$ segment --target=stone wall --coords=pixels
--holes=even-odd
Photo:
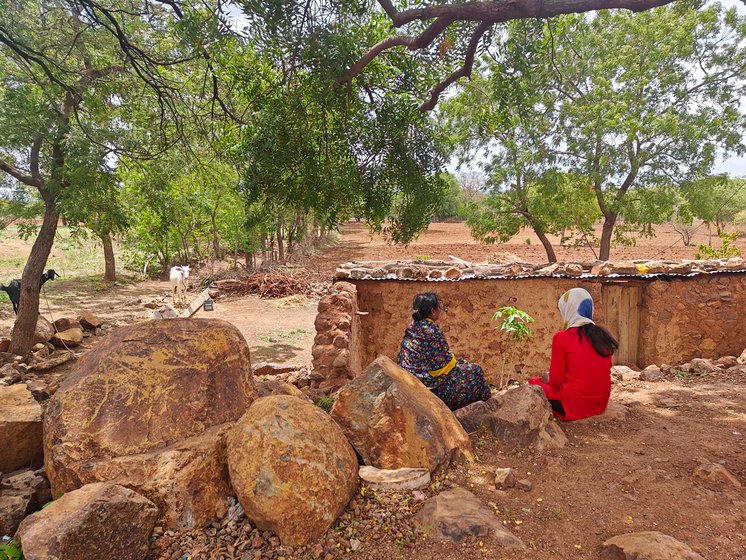
[[[312,378],[314,386],[325,392],[336,390],[362,371],[364,354],[359,344],[361,338],[357,291],[355,285],[345,282],[337,282],[333,286],[329,294],[321,299],[318,306],[318,312],[315,322],[316,334],[312,351],[312,360],[314,371]]]
[[[411,303],[417,292],[436,291],[449,309],[442,326],[454,354],[481,364],[489,380],[496,383],[504,366],[513,379],[522,380],[548,369],[552,336],[562,325],[556,302],[563,292],[573,287],[584,287],[594,297],[596,322],[607,328],[623,344],[614,361],[642,368],[652,363],[679,364],[700,356],[705,358],[740,354],[746,346],[746,322],[743,317],[746,306],[746,270],[732,271],[724,268],[687,276],[663,274],[619,275],[538,276],[497,278],[472,277],[456,281],[399,279],[351,279],[336,283],[337,291],[319,304],[320,329],[314,350],[314,365],[319,387],[328,390],[338,387],[381,354],[395,358],[404,331],[411,317]],[[496,328],[500,324],[491,318],[498,308],[507,305],[523,309],[535,318],[533,337],[516,350]],[[345,310],[349,328],[346,347],[342,348],[343,338],[336,344],[340,322],[337,316],[341,308]],[[339,303],[340,293],[352,295],[349,305]]]
[[[640,344],[639,361],[641,366],[665,363],[672,365],[687,362],[694,358],[710,358],[731,355],[739,356],[746,346],[746,273],[715,274],[685,278],[669,278],[649,283],[643,293],[641,330],[644,341]]]

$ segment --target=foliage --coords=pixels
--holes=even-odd
[[[503,306],[498,309],[492,318],[494,321],[502,320],[498,328],[501,333],[505,333],[507,338],[513,342],[508,352],[503,352],[503,357],[500,377],[499,388],[503,388],[504,384],[505,365],[509,354],[512,359],[512,356],[518,349],[521,343],[531,337],[533,333],[528,325],[535,321],[529,314],[524,311],[511,306]]]
[[[504,306],[499,308],[492,318],[496,321],[502,319],[499,327],[499,331],[507,333],[508,337],[515,342],[520,342],[532,336],[532,331],[528,325],[535,321],[529,314],[524,311],[511,306]]]
[[[680,211],[683,216],[697,218],[709,226],[715,224],[718,235],[721,233],[725,224],[734,222],[739,213],[746,210],[746,179],[732,179],[726,174],[708,176],[689,181],[682,185],[682,191],[684,202]]]
[[[24,558],[19,542],[14,540],[5,545],[0,545],[0,560],[23,560]]]
[[[620,11],[603,11],[593,15],[567,15],[544,21],[511,22],[478,67],[478,74],[461,94],[444,103],[447,127],[463,158],[482,151],[493,154],[484,168],[489,172],[493,201],[472,218],[476,237],[487,241],[506,238],[525,224],[541,235],[574,226],[586,237],[593,218],[604,217],[599,258],[607,260],[612,242],[631,243],[635,236],[652,234],[652,224],[671,219],[676,199],[674,186],[702,177],[711,169],[717,151],[744,153],[741,134],[746,123],[739,106],[746,87],[742,71],[746,55],[746,18],[716,4],[702,9],[686,1],[636,14]],[[570,189],[579,188],[578,201],[569,201],[564,197],[550,198],[558,184],[547,183],[546,173],[571,177]],[[575,217],[567,212],[578,206],[582,209]]]
[[[257,0],[246,0],[240,3],[249,22],[246,44],[259,70],[242,91],[248,96],[258,89],[264,94],[253,101],[251,121],[242,128],[238,143],[231,152],[241,170],[241,188],[247,204],[259,204],[267,211],[272,228],[280,234],[298,209],[328,229],[352,216],[364,218],[376,230],[384,232],[393,242],[409,242],[426,226],[436,210],[442,192],[446,189],[446,182],[439,174],[444,158],[442,147],[436,142],[437,130],[431,118],[421,113],[411,95],[413,71],[406,57],[395,56],[373,63],[365,84],[343,85],[338,82],[339,70],[360,55],[363,44],[381,37],[386,21],[380,12],[367,10],[361,1],[313,4],[292,1],[270,6]]]
[[[741,256],[741,252],[739,248],[736,244],[737,236],[736,232],[729,233],[725,232],[721,232],[719,236],[721,240],[721,245],[718,249],[713,248],[711,244],[700,244],[697,248],[696,259],[721,259]]]

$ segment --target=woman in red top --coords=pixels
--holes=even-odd
[[[563,420],[574,420],[594,416],[603,413],[608,403],[611,389],[610,373],[612,362],[611,356],[618,347],[617,341],[604,329],[593,322],[593,302],[589,293],[581,288],[574,288],[561,295],[558,305],[564,321],[562,331],[555,333],[552,343],[552,355],[548,380],[537,377],[530,379],[529,383],[542,387],[552,407],[554,414]]]

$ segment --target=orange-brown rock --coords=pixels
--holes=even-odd
[[[54,328],[53,324],[41,315],[39,315],[35,329],[34,338],[34,343],[47,343],[54,334]]]
[[[71,328],[63,331],[57,332],[51,337],[50,341],[54,346],[63,348],[79,346],[83,340],[83,333],[82,329],[78,327],[79,328]]]
[[[0,452],[0,472],[8,473],[24,467],[28,467],[34,464],[40,465],[43,457],[41,407],[25,384],[21,383],[0,388],[0,442],[2,442],[2,452]]]
[[[216,504],[234,495],[228,473],[226,454],[226,436],[232,424],[228,423],[208,429],[202,434],[185,439],[167,447],[150,452],[88,462],[76,470],[68,469],[58,469],[55,474],[58,488],[75,488],[81,485],[102,481],[125,485],[138,491],[156,504],[160,511],[160,524],[172,530],[181,530],[203,526],[213,520]]]
[[[603,560],[703,560],[703,557],[694,551],[686,544],[668,535],[655,531],[647,531],[643,532],[625,534],[612,537],[603,543],[600,559]]]
[[[455,415],[466,430],[475,431],[481,428],[487,429],[497,436],[502,444],[509,448],[519,449],[530,447],[539,452],[548,448],[561,448],[567,444],[567,437],[554,419],[550,406],[541,389],[531,385],[523,385],[508,390],[485,401],[478,401],[456,411]]]
[[[83,483],[98,481],[127,482],[127,486],[138,489],[162,506],[161,513],[172,527],[188,527],[198,523],[201,514],[192,510],[188,502],[226,493],[224,477],[220,472],[222,438],[214,433],[206,434],[202,440],[182,441],[238,419],[254,399],[248,347],[240,332],[227,322],[205,319],[177,319],[168,321],[151,321],[117,329],[80,361],[48,404],[44,420],[45,464],[55,497],[78,487]],[[174,502],[162,500],[172,494]],[[219,486],[215,488],[201,487],[202,484]],[[206,510],[215,512],[213,503]]]
[[[78,321],[82,327],[86,330],[94,330],[102,326],[103,322],[98,316],[92,313],[85,312],[78,317]]]
[[[317,539],[325,533],[344,509],[356,491],[358,479],[358,463],[354,451],[340,429],[329,416],[317,407],[296,397],[279,395],[257,399],[247,412],[235,425],[228,438],[228,462],[231,481],[241,504],[250,520],[260,528],[276,532],[284,545],[304,545]]]
[[[407,467],[423,467],[433,471],[448,464],[458,456],[472,457],[471,443],[468,436],[451,411],[417,379],[384,356],[379,356],[361,374],[340,390],[331,414],[366,464],[385,469],[395,469]]]
[[[106,559],[129,560],[140,560],[146,556],[149,545],[149,538],[154,528],[158,512],[156,506],[132,490],[116,485],[99,483],[88,485],[67,494],[40,511],[26,518],[19,526],[18,535],[26,560],[101,560]]]
[[[82,327],[78,320],[65,317],[63,317],[58,319],[53,322],[53,326],[56,332],[62,332],[73,328],[82,329]]]

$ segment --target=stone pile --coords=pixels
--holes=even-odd
[[[454,541],[486,537],[499,548],[518,549],[525,547],[486,506],[464,488],[450,487],[435,495],[429,476],[448,467],[456,459],[473,457],[468,431],[490,430],[505,448],[542,450],[564,446],[567,440],[541,391],[531,385],[513,388],[454,414],[416,379],[387,358],[381,356],[340,390],[330,416],[308,401],[311,379],[308,371],[271,372],[254,382],[246,342],[236,329],[223,321],[177,319],[165,322],[148,322],[115,331],[81,361],[46,406],[43,441],[50,486],[42,471],[25,471],[3,479],[0,485],[0,535],[17,533],[28,559],[143,558],[151,545],[150,558],[172,559],[202,553],[229,558],[345,558],[372,545],[358,540],[358,531],[394,531],[403,547],[413,546],[419,537]],[[699,558],[685,545],[663,534],[620,535],[604,543],[604,559],[634,558],[648,550],[672,551],[682,558]],[[702,463],[691,474],[702,483],[738,487],[739,481],[721,465]],[[740,357],[690,361],[689,366],[703,372],[746,368],[746,351]],[[508,466],[495,469],[494,491],[532,490],[529,480],[519,480]],[[33,411],[32,424],[38,428],[40,409],[29,388],[21,384],[11,387]],[[360,477],[375,490],[367,499],[358,488]],[[49,500],[50,492],[59,498],[50,507],[29,516]],[[627,411],[623,406],[620,414],[610,414],[611,420],[623,419]],[[638,371],[619,370],[631,381]],[[665,377],[669,365],[657,369]]]
[[[357,306],[357,291],[354,285],[346,282],[338,282],[333,285],[329,294],[319,300],[317,317],[315,321],[316,335],[312,352],[314,372],[325,372],[316,378],[315,386],[325,393],[338,389],[360,373],[360,368],[351,359],[351,348],[359,335],[356,331],[359,324],[356,320]]]
[[[640,371],[621,365],[612,367],[611,373],[612,379],[618,382],[636,381],[637,380],[649,382],[661,381],[667,378],[691,375],[695,376],[716,374],[737,375],[746,375],[746,350],[739,356],[724,356],[714,359],[695,358],[687,362],[675,365],[664,364],[658,365],[652,364]]]
[[[428,260],[404,261],[382,261],[348,262],[337,268],[335,275],[336,279],[369,280],[396,279],[401,280],[435,281],[456,280],[471,278],[538,277],[637,276],[707,274],[712,272],[729,271],[746,271],[746,261],[739,256],[727,259],[712,260],[651,261],[647,260],[621,261],[597,261],[589,263],[552,263],[540,264],[520,262],[486,263],[469,263],[456,258],[452,261]]]

